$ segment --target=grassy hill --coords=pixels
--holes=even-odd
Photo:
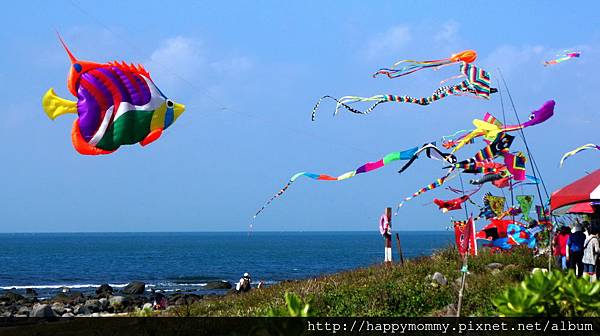
[[[379,264],[368,267],[310,279],[283,282],[267,288],[255,289],[248,293],[215,298],[208,298],[196,303],[171,310],[166,314],[178,316],[266,316],[271,312],[283,314],[287,311],[284,295],[286,291],[295,293],[306,302],[310,302],[311,314],[317,316],[442,316],[454,313],[454,306],[457,302],[460,283],[462,260],[454,248],[446,248],[429,257],[422,257],[411,260],[402,265],[397,264],[387,265]],[[479,256],[469,258],[467,281],[464,295],[462,312],[462,316],[492,316],[497,315],[490,299],[509,287],[520,281],[536,267],[547,267],[547,257],[534,257],[531,250],[524,248],[514,250],[508,253],[493,254],[486,250],[481,251]],[[447,280],[447,284],[441,284],[431,278],[435,272],[441,273]],[[493,263],[499,263],[502,265],[489,265]]]

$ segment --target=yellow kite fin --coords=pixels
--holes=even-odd
[[[54,120],[57,117],[64,114],[73,113],[77,113],[77,103],[75,102],[64,99],[57,96],[52,88],[50,88],[43,97],[42,102],[43,109],[50,119]]]

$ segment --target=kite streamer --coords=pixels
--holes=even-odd
[[[418,157],[421,152],[425,151],[426,155],[428,158],[437,160],[444,161],[451,164],[458,162],[455,156],[451,154],[442,152],[440,149],[435,146],[435,141],[424,145],[417,151],[415,153],[412,157],[397,173],[401,173],[407,169]]]
[[[410,200],[426,192],[434,189],[439,187],[444,184],[448,180],[453,178],[457,175],[451,175],[454,170],[454,167],[451,167],[445,175],[437,179],[432,183],[420,189],[411,195],[412,196],[407,197],[401,202],[398,205],[394,214],[397,215],[399,210],[404,204],[405,202]]]
[[[70,113],[79,114],[72,127],[72,143],[77,152],[86,155],[110,154],[123,145],[139,143],[144,146],[158,139],[161,135],[185,110],[185,106],[174,102],[166,97],[151,79],[149,73],[140,65],[113,62],[101,64],[76,59],[63,41],[59,38],[72,63],[67,85],[70,93],[77,97],[77,102],[71,101],[58,97],[52,88],[47,91],[42,100],[42,106],[49,118],[54,119],[61,115]]]
[[[578,50],[573,52],[567,52],[560,55],[561,57],[551,60],[543,62],[544,66],[554,65],[574,58],[579,58],[581,54]]]
[[[271,203],[277,198],[281,196],[290,186],[294,182],[300,177],[304,176],[312,179],[326,181],[338,181],[347,179],[363,173],[369,172],[380,168],[392,162],[400,160],[408,160],[414,156],[418,149],[418,147],[399,152],[393,152],[386,155],[381,160],[374,162],[369,162],[359,167],[355,170],[345,173],[336,177],[324,174],[319,174],[307,172],[301,172],[296,174],[291,177],[287,184],[268,200],[255,214],[252,218],[255,218]]]
[[[560,167],[562,168],[564,162],[567,158],[576,154],[581,151],[589,149],[593,149],[600,150],[600,146],[599,145],[591,144],[591,143],[579,147],[573,150],[568,152],[563,155],[560,161]]]
[[[373,111],[379,104],[387,102],[401,102],[412,103],[420,105],[428,105],[433,102],[451,95],[460,95],[471,94],[479,98],[489,99],[490,94],[497,92],[497,89],[490,87],[491,82],[489,73],[471,64],[463,63],[460,70],[466,79],[457,85],[440,87],[429,97],[416,98],[408,96],[388,95],[378,95],[370,97],[346,96],[338,99],[328,95],[321,97],[315,105],[313,109],[311,118],[313,122],[316,118],[316,113],[320,104],[323,99],[329,98],[337,102],[334,114],[336,116],[341,106],[350,112],[357,114],[367,114]],[[349,105],[357,102],[373,102],[374,104],[365,111],[361,111]]]
[[[395,78],[407,75],[426,68],[437,68],[459,62],[471,63],[477,59],[477,53],[473,50],[467,50],[451,55],[451,57],[444,59],[426,61],[402,60],[397,62],[390,68],[383,68],[378,70],[373,76],[374,77],[381,74],[386,75],[390,78]],[[399,69],[394,68],[403,63],[409,63],[411,64]]]

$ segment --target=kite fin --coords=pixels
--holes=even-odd
[[[140,143],[141,146],[145,146],[153,142],[159,138],[162,134],[163,129],[161,128],[157,128],[159,129],[152,130]]]
[[[50,88],[43,97],[42,102],[43,109],[50,119],[54,120],[57,117],[64,114],[77,113],[77,103],[75,102],[64,99],[57,96],[52,88]]]
[[[78,120],[77,118],[74,122],[72,130],[72,142],[74,147],[78,153],[85,155],[94,155],[109,154],[114,151],[109,151],[98,148],[88,143],[82,136],[80,132]]]

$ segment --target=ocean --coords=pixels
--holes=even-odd
[[[382,262],[384,242],[378,232],[258,232],[208,233],[193,232],[189,233],[26,233],[0,234],[0,289],[13,289],[24,294],[26,288],[34,288],[40,297],[49,297],[58,292],[62,286],[87,293],[93,292],[101,283],[108,283],[117,289],[132,281],[143,281],[150,288],[167,292],[181,291],[202,294],[208,292],[202,288],[209,280],[228,280],[234,285],[245,271],[251,274],[253,284],[262,280],[267,285],[290,279],[303,279]],[[405,258],[429,255],[435,250],[453,244],[453,231],[413,231],[409,232],[399,232]],[[394,241],[394,259],[399,258]]]

